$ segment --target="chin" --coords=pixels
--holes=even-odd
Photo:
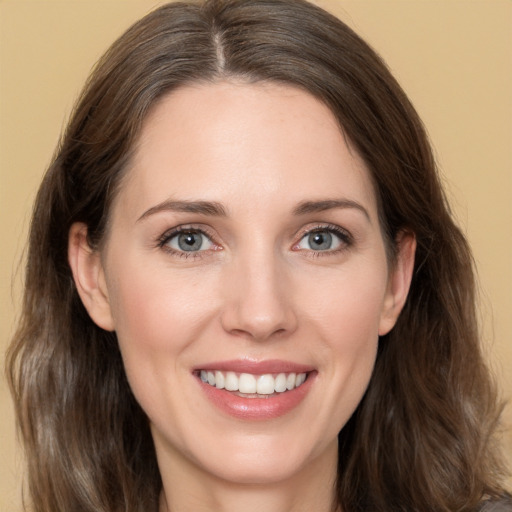
[[[199,456],[196,462],[202,469],[220,479],[232,483],[250,485],[268,485],[293,479],[314,469],[317,461],[327,458],[336,461],[337,457],[337,437],[330,442],[316,444],[306,436],[288,432],[281,432],[273,436],[267,435],[246,433],[238,438],[231,436],[230,442],[225,444],[219,441],[213,450],[206,449],[196,452]]]
[[[300,460],[296,457],[276,457],[270,452],[267,453],[263,452],[254,454],[246,454],[242,457],[238,456],[233,458],[227,457],[223,460],[221,464],[212,464],[204,467],[209,473],[226,482],[241,485],[269,485],[281,483],[285,481],[293,479],[297,474],[301,473],[305,463],[304,459]]]

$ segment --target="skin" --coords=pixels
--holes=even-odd
[[[337,435],[362,399],[373,369],[379,336],[391,330],[405,301],[411,277],[415,245],[413,237],[401,234],[397,259],[390,265],[379,223],[374,189],[365,163],[347,143],[330,110],[307,93],[284,85],[225,82],[191,86],[174,91],[155,106],[144,123],[133,160],[112,209],[109,232],[101,253],[91,251],[86,242],[86,226],[75,223],[70,232],[69,259],[79,293],[94,322],[117,333],[128,379],[135,395],[149,418],[163,481],[162,511],[331,511],[337,459]],[[204,396],[191,369],[207,362],[234,359],[266,360],[279,359],[309,365],[317,371],[309,392],[298,406],[284,416],[264,421],[248,421],[223,413]],[[164,235],[177,226],[205,230],[202,250],[192,253],[180,252],[176,237],[164,241]],[[209,201],[222,206],[223,215],[177,211],[161,206],[171,201]],[[313,250],[308,234],[313,230],[326,230],[329,225],[343,230],[327,250]],[[343,205],[318,211],[296,211],[301,203],[342,199]]]

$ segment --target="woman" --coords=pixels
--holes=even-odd
[[[500,485],[501,462],[491,440],[498,416],[495,394],[480,352],[475,319],[472,265],[467,243],[450,217],[424,130],[412,106],[378,57],[343,24],[312,5],[294,0],[253,0],[164,5],[132,27],[108,51],[89,80],[38,195],[32,224],[23,316],[10,351],[10,376],[29,465],[29,494],[35,510],[227,510],[466,510],[492,506],[504,494]]]

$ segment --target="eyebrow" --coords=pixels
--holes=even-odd
[[[355,201],[346,199],[327,199],[329,200],[309,201],[305,201],[298,204],[293,211],[294,215],[303,215],[313,213],[321,212],[333,209],[337,209],[339,208],[344,209],[349,208],[358,210],[364,214],[368,221],[371,221],[368,211],[359,203]]]
[[[225,208],[221,203],[208,201],[169,200],[165,200],[144,212],[137,220],[137,222],[143,220],[152,215],[162,212],[196,213],[207,216],[220,217],[227,217],[227,213]],[[344,209],[349,208],[356,209],[362,212],[367,219],[371,222],[368,212],[363,206],[355,201],[346,199],[327,199],[329,200],[307,201],[300,202],[293,210],[293,214],[297,216],[321,212],[333,209]]]
[[[172,200],[167,200],[152,207],[143,213],[137,220],[137,222],[141,221],[154,214],[162,212],[175,212],[194,213],[209,216],[227,217],[227,213],[223,205],[217,202],[203,201],[194,201],[182,200],[178,201]]]

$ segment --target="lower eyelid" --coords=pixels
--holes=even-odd
[[[167,246],[162,248],[164,252],[178,258],[189,259],[196,259],[204,257],[204,251],[183,251],[177,250]]]

